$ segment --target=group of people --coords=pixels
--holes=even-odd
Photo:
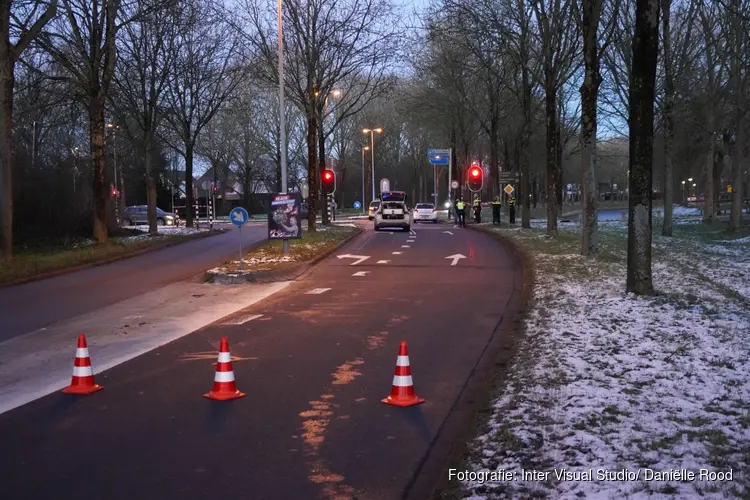
[[[454,224],[459,227],[466,227],[466,212],[468,205],[460,195],[454,203]],[[493,222],[494,225],[500,225],[501,200],[497,195],[491,203],[492,208]],[[474,219],[476,223],[481,223],[481,200],[477,197],[473,202],[472,207],[474,215]],[[509,224],[515,224],[515,208],[516,202],[515,197],[511,197],[509,201]]]

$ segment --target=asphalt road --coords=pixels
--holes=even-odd
[[[238,254],[240,237],[234,228],[227,233],[190,241],[123,260],[21,285],[0,288],[0,342],[47,326],[58,321],[78,316],[144,293],[165,285],[192,277]],[[266,225],[250,225],[242,229],[242,242],[247,246],[266,238]]]
[[[440,224],[414,227],[415,234],[368,231],[284,291],[215,324],[96,376],[104,390],[84,398],[56,393],[0,416],[0,499],[20,499],[238,499],[398,499],[408,496],[424,500],[444,459],[444,446],[458,417],[453,410],[480,359],[489,360],[511,299],[521,288],[521,275],[513,259],[497,241],[483,234]],[[380,403],[390,392],[400,340],[407,340],[416,394],[427,401],[417,407],[399,408]],[[211,389],[220,337],[228,336],[238,388],[248,395],[242,399],[221,403],[201,397]],[[345,254],[370,257],[354,266],[355,259],[337,257]],[[96,374],[96,351],[90,352]],[[452,265],[454,254],[466,256]]]

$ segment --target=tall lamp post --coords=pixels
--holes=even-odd
[[[279,132],[281,164],[281,189],[282,193],[287,193],[287,147],[286,142],[285,119],[284,86],[284,68],[283,45],[283,0],[278,0],[278,62],[279,84],[279,113],[280,123]],[[289,240],[285,238],[283,241],[283,253],[288,253],[289,249]]]
[[[365,146],[361,148],[362,156],[362,215],[366,215],[365,198],[365,167],[364,156],[365,152],[370,150],[370,146]]]
[[[685,205],[686,205],[685,194],[685,186],[686,182],[684,179],[682,182],[681,180],[682,190],[682,204]]]
[[[370,134],[371,138],[371,147],[370,145],[371,153],[371,173],[372,177],[371,181],[372,187],[372,196],[371,201],[375,200],[375,185],[374,152],[374,133],[382,134],[383,130],[382,128],[378,128],[372,129],[366,128],[361,131],[365,134]]]

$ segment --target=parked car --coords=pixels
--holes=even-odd
[[[413,219],[415,223],[422,221],[430,222],[435,224],[438,222],[437,215],[437,211],[434,204],[430,203],[418,203],[415,208],[414,213]]]
[[[375,216],[375,214],[379,208],[381,203],[380,200],[375,200],[371,202],[370,202],[369,206],[368,215],[368,220],[373,220]]]
[[[147,205],[139,205],[126,207],[123,214],[123,225],[131,226],[136,225],[148,225]],[[156,209],[157,225],[175,226],[179,225],[179,216],[173,213],[164,211],[157,207]]]

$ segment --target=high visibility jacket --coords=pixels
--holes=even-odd
[[[501,202],[499,201],[493,201],[491,202],[493,206],[501,206]]]
[[[479,199],[475,199],[477,200],[474,200],[473,204],[476,208],[476,206],[480,206],[480,202],[481,203]]]
[[[509,203],[510,203],[511,206],[515,206],[516,205],[516,201],[515,199],[511,199]]]
[[[456,204],[456,208],[459,210],[464,210],[464,206],[465,206],[464,202],[457,202]]]

